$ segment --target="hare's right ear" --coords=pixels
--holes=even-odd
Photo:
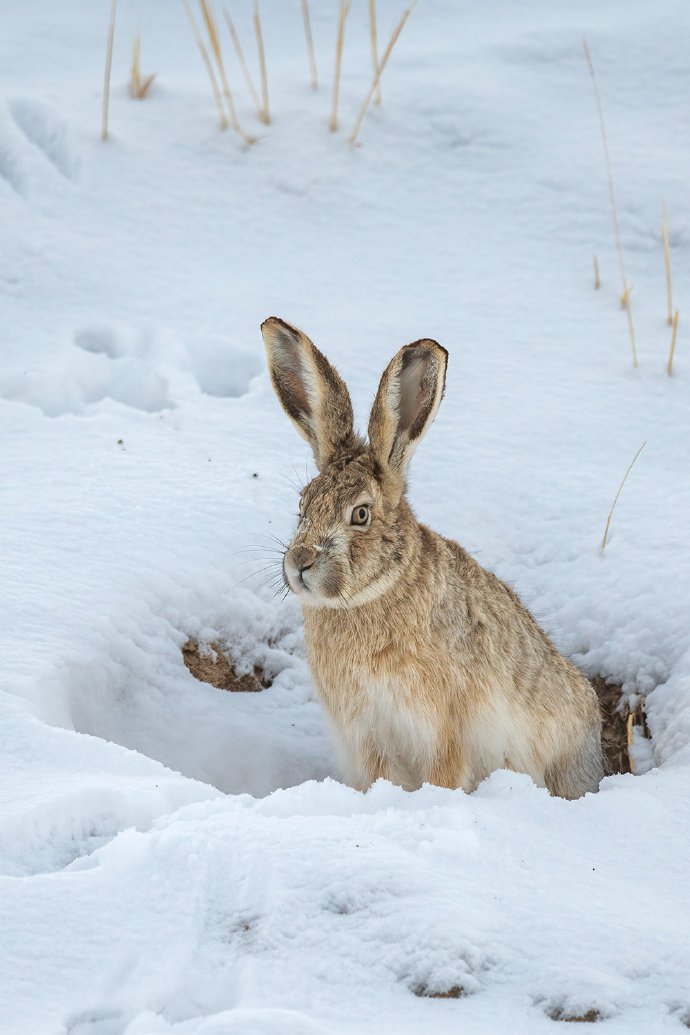
[[[281,404],[303,438],[307,440],[313,451],[317,467],[320,471],[340,454],[354,448],[359,441],[354,431],[352,406],[348,391],[339,374],[305,334],[278,318],[270,317],[261,326],[272,384]]]

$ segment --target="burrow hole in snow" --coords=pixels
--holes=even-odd
[[[602,743],[605,759],[605,767],[608,774],[630,773],[635,771],[632,753],[636,740],[651,738],[646,722],[645,701],[641,695],[631,696],[626,695],[621,684],[597,676],[591,680],[599,700],[602,716]]]
[[[184,664],[195,679],[208,683],[217,688],[232,692],[257,692],[269,688],[273,681],[271,675],[257,663],[250,664],[239,659],[233,659],[229,652],[223,649],[217,641],[213,641],[209,644],[199,643],[190,637],[182,647],[182,652]]]
[[[336,775],[335,757],[310,680],[297,608],[287,603],[278,606],[252,592],[229,589],[220,575],[198,592],[182,593],[172,602],[153,597],[103,622],[94,641],[97,649],[64,660],[58,680],[66,699],[67,722],[77,731],[130,748],[186,776],[208,783],[227,793],[263,796],[279,788]]]

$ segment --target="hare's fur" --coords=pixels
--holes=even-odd
[[[557,650],[510,588],[478,565],[461,547],[417,522],[404,494],[405,469],[415,447],[434,418],[444,387],[446,353],[433,341],[416,342],[400,351],[384,373],[369,423],[369,446],[354,433],[351,406],[344,382],[304,334],[274,318],[263,325],[272,381],[285,410],[312,447],[321,473],[302,491],[300,525],[283,561],[286,580],[303,605],[307,649],[314,680],[337,735],[348,780],[362,790],[381,776],[411,790],[426,782],[470,791],[497,767],[523,772],[553,793],[572,799],[597,788],[602,775],[599,702],[590,684]],[[368,512],[368,525],[358,528],[351,517],[359,506]]]

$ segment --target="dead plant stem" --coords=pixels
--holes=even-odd
[[[619,487],[609,512],[601,545],[601,551],[603,552],[606,545],[609,529],[613,514],[615,508],[625,483],[632,469],[640,454],[646,445],[646,440],[640,447],[635,455],[628,468]]]
[[[616,248],[618,256],[623,287],[621,303],[626,308],[628,316],[628,324],[634,368],[638,366],[635,334],[631,310],[630,294],[625,267],[621,242],[619,220],[608,145],[608,140],[602,104],[593,63],[587,42],[583,39],[583,47],[593,87],[600,123],[607,174]]]

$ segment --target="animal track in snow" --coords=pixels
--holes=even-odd
[[[50,107],[38,101],[28,98],[14,98],[9,105],[11,114],[16,125],[27,140],[40,151],[62,176],[69,180],[75,180],[79,171],[79,160],[70,141],[65,124]]]
[[[249,392],[251,381],[264,369],[261,355],[258,351],[229,345],[226,338],[217,339],[206,339],[196,343],[194,349],[189,348],[189,354],[194,374],[201,391],[208,395],[221,398],[237,398]]]
[[[74,345],[89,353],[105,355],[112,359],[122,357],[126,351],[119,336],[111,328],[104,327],[100,328],[86,328],[75,333],[74,340]]]
[[[68,868],[82,868],[92,854],[117,837],[119,832],[130,827],[149,829],[155,813],[135,797],[105,789],[96,788],[70,793],[60,800],[38,805],[29,811],[17,816],[8,816],[0,825],[0,872],[3,876],[24,877],[59,872]]]
[[[167,338],[159,344],[149,330],[121,329],[116,326],[96,323],[80,327],[74,332],[71,349],[55,352],[48,366],[37,369],[14,368],[0,374],[0,397],[21,402],[38,408],[47,416],[82,415],[95,405],[109,399],[146,412],[155,413],[176,406],[169,387],[167,374],[171,372],[175,383],[184,393],[189,385],[207,395],[224,399],[240,398],[251,390],[252,381],[262,372],[263,365],[260,353],[246,348],[229,346],[226,338],[204,339],[192,345]],[[0,134],[0,176],[2,172],[2,138]]]
[[[22,163],[14,129],[0,112],[0,179],[4,180],[13,191],[20,195],[24,194],[26,182],[26,173]]]
[[[85,1010],[66,1019],[67,1035],[122,1035],[131,1018],[121,1013],[104,1010]]]
[[[176,357],[168,341],[162,354],[167,362],[177,362],[183,367],[191,368],[191,373],[198,387],[204,394],[219,398],[239,398],[250,390],[251,382],[263,369],[260,353],[243,347],[234,347],[228,344],[227,338],[219,336],[214,338],[203,337],[192,345],[182,344]],[[126,357],[151,363],[156,352],[154,340],[150,334],[140,333],[134,338],[123,335],[110,327],[98,325],[77,330],[73,343],[84,352],[105,356],[112,360],[120,360]]]
[[[34,406],[50,417],[58,417],[65,414],[82,415],[92,406],[109,399],[140,410],[153,413],[175,406],[169,395],[167,380],[156,368],[151,352],[149,337],[140,334],[130,342],[111,328],[85,328],[74,335],[75,350],[65,353],[48,368],[27,371],[23,369],[10,371],[0,377],[0,396]]]

